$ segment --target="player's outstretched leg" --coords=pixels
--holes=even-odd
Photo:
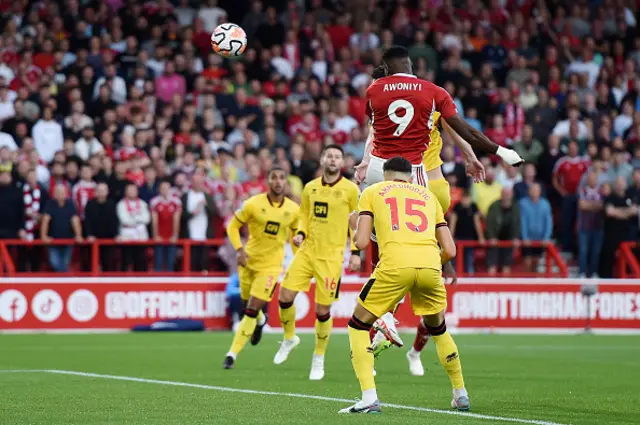
[[[250,299],[244,312],[244,316],[237,329],[231,346],[224,360],[223,365],[224,369],[230,369],[234,368],[236,357],[244,347],[249,339],[253,335],[256,328],[259,309],[254,302],[254,299]]]
[[[352,317],[349,322],[348,328],[351,351],[351,355],[353,367],[360,384],[362,392],[362,399],[355,404],[339,411],[339,413],[380,413],[381,409],[376,390],[373,372],[374,360],[373,353],[370,344],[370,339],[369,332],[375,317],[358,304]],[[367,316],[372,320],[362,320],[358,318],[360,316]]]
[[[410,373],[415,376],[424,376],[424,369],[421,361],[420,354],[424,348],[429,339],[429,334],[423,321],[421,319],[417,328],[416,335],[412,348],[408,351],[406,355],[409,365]]]
[[[296,313],[294,304],[294,300],[297,293],[281,287],[279,295],[279,307],[280,319],[284,333],[284,338],[277,353],[274,358],[274,364],[281,364],[285,362],[293,349],[295,349],[300,342],[300,338],[295,333],[295,321]]]
[[[316,331],[315,348],[312,360],[312,364],[309,379],[312,380],[321,380],[324,376],[324,358],[333,326],[333,320],[330,313],[330,306],[326,306],[316,305],[316,318],[315,327]]]
[[[396,320],[392,312],[387,312],[377,319],[373,325],[373,327],[376,331],[380,332],[394,345],[400,347],[404,344],[396,328]]]
[[[470,410],[470,402],[469,397],[464,385],[461,363],[457,347],[451,335],[448,333],[444,319],[444,314],[440,313],[432,316],[424,316],[425,324],[428,331],[434,341],[439,359],[450,379],[453,389],[453,398],[451,404],[452,408],[459,410]]]

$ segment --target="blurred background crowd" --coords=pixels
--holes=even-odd
[[[298,201],[304,184],[316,177],[321,146],[332,143],[343,145],[346,155],[344,174],[349,177],[362,155],[368,130],[363,96],[384,49],[395,43],[409,47],[417,76],[444,86],[453,97],[462,116],[498,144],[514,148],[528,162],[514,169],[498,162],[498,157],[483,157],[488,176],[484,183],[470,183],[453,145],[445,138],[443,171],[452,186],[453,203],[448,218],[458,240],[515,241],[524,260],[514,265],[514,248],[490,249],[481,268],[472,249],[464,252],[465,271],[511,272],[513,267],[535,271],[542,249],[529,247],[531,241],[555,241],[581,276],[612,276],[616,248],[622,241],[638,239],[640,192],[640,50],[636,2],[620,0],[544,1],[520,0],[407,0],[175,1],[93,0],[0,1],[0,238],[34,240],[112,238],[163,241],[152,257],[144,247],[104,248],[100,251],[101,269],[174,270],[177,238],[197,240],[224,236],[225,222],[244,199],[266,190],[265,174],[274,164],[290,171],[288,195]],[[20,271],[87,269],[87,253],[64,246],[25,246],[13,250]],[[249,45],[242,59],[227,61],[211,52],[210,32],[221,22],[238,22],[248,34]],[[233,262],[227,246],[216,250],[198,246],[191,258],[191,270],[222,270]]]

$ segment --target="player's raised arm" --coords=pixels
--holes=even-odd
[[[493,142],[481,132],[474,128],[463,119],[458,113],[454,103],[450,95],[442,88],[438,87],[435,94],[435,101],[437,110],[441,112],[442,116],[443,122],[447,124],[463,139],[469,143],[472,147],[483,151],[489,153],[498,155],[510,165],[515,166],[521,165],[524,161],[514,150],[504,148]]]
[[[476,183],[483,182],[485,178],[485,170],[483,165],[477,158],[470,144],[457,133],[443,120],[442,123],[442,127],[462,153],[465,159],[465,167],[468,175],[471,176]]]

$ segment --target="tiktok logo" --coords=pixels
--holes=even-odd
[[[5,322],[12,323],[20,321],[25,316],[27,309],[27,301],[24,295],[19,290],[10,289],[0,293],[0,319]]]
[[[31,302],[31,310],[35,317],[42,322],[49,323],[58,319],[63,311],[63,300],[57,292],[49,289],[45,289],[38,292],[33,298]]]

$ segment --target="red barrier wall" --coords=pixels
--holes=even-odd
[[[203,320],[208,329],[229,329],[225,291],[226,278],[17,278],[0,280],[0,330],[69,330],[128,329],[137,324],[147,324],[166,319],[189,318]],[[483,330],[559,332],[583,329],[587,322],[587,302],[580,292],[582,283],[598,283],[598,293],[590,299],[590,326],[595,330],[630,332],[640,332],[640,280],[505,279],[461,279],[457,287],[448,289],[447,323],[463,331]],[[335,328],[345,328],[365,278],[347,277],[342,283],[340,300],[334,304],[332,312]],[[313,305],[314,295],[313,290],[308,294],[300,294],[296,300],[298,328],[313,328],[315,317]],[[401,327],[413,327],[417,321],[407,302],[400,307],[397,314]],[[276,295],[270,306],[270,325],[275,328],[279,327]]]

